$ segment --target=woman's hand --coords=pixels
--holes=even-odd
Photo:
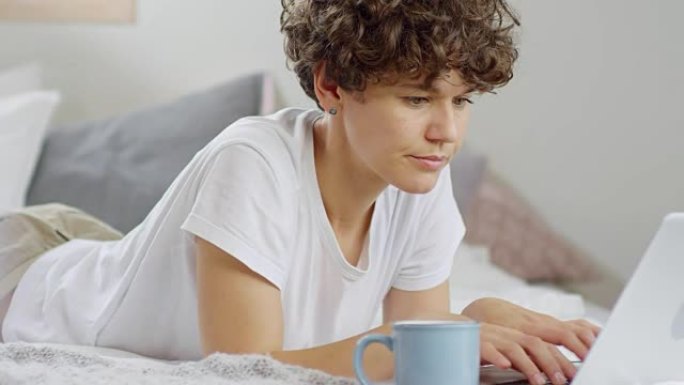
[[[584,361],[599,332],[600,328],[584,320],[561,321],[550,316],[535,312],[497,298],[484,298],[473,302],[463,311],[463,315],[483,323],[501,326],[518,331],[538,341],[528,341],[527,345],[546,343],[553,357],[560,357],[556,360],[562,365],[565,376],[572,377],[575,371],[554,345],[561,345],[566,347]],[[548,375],[548,370],[544,370]]]
[[[584,320],[562,321],[550,316],[529,310],[501,299],[493,298],[484,298],[475,301],[463,310],[463,314],[470,318],[483,322],[499,325],[518,330],[526,334],[538,337],[549,343],[565,346],[580,358],[584,360],[600,331],[599,327]]]
[[[526,376],[530,384],[542,385],[546,383],[543,373],[556,385],[563,385],[577,373],[573,364],[565,357],[560,352],[555,345],[545,342],[541,338],[524,333],[518,330],[499,325],[480,322],[481,334],[480,339],[481,359],[500,368],[514,368]]]

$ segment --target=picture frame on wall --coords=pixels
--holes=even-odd
[[[39,21],[84,22],[127,23],[133,23],[135,19],[135,0],[0,0],[0,21],[6,20],[13,21]]]

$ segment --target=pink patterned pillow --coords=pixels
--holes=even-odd
[[[464,219],[467,227],[465,241],[471,244],[489,246],[491,253],[492,262],[521,278],[533,281],[575,281],[592,280],[597,278],[597,270],[586,254],[554,231],[549,226],[535,210],[511,187],[491,172],[486,172]]]

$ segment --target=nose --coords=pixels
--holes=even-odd
[[[460,127],[461,119],[459,119],[459,114],[463,114],[466,111],[455,109],[449,102],[449,106],[443,107],[444,106],[435,107],[432,112],[430,122],[426,134],[426,139],[432,142],[447,143],[456,143],[460,138],[461,134],[464,130],[464,127]]]

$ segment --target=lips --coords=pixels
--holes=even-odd
[[[447,158],[444,156],[433,155],[429,156],[413,156],[419,159],[425,159],[433,161],[443,161]]]
[[[440,169],[446,164],[447,158],[446,156],[434,155],[418,156],[414,156],[409,156],[420,168],[425,169],[431,171],[435,171]]]

